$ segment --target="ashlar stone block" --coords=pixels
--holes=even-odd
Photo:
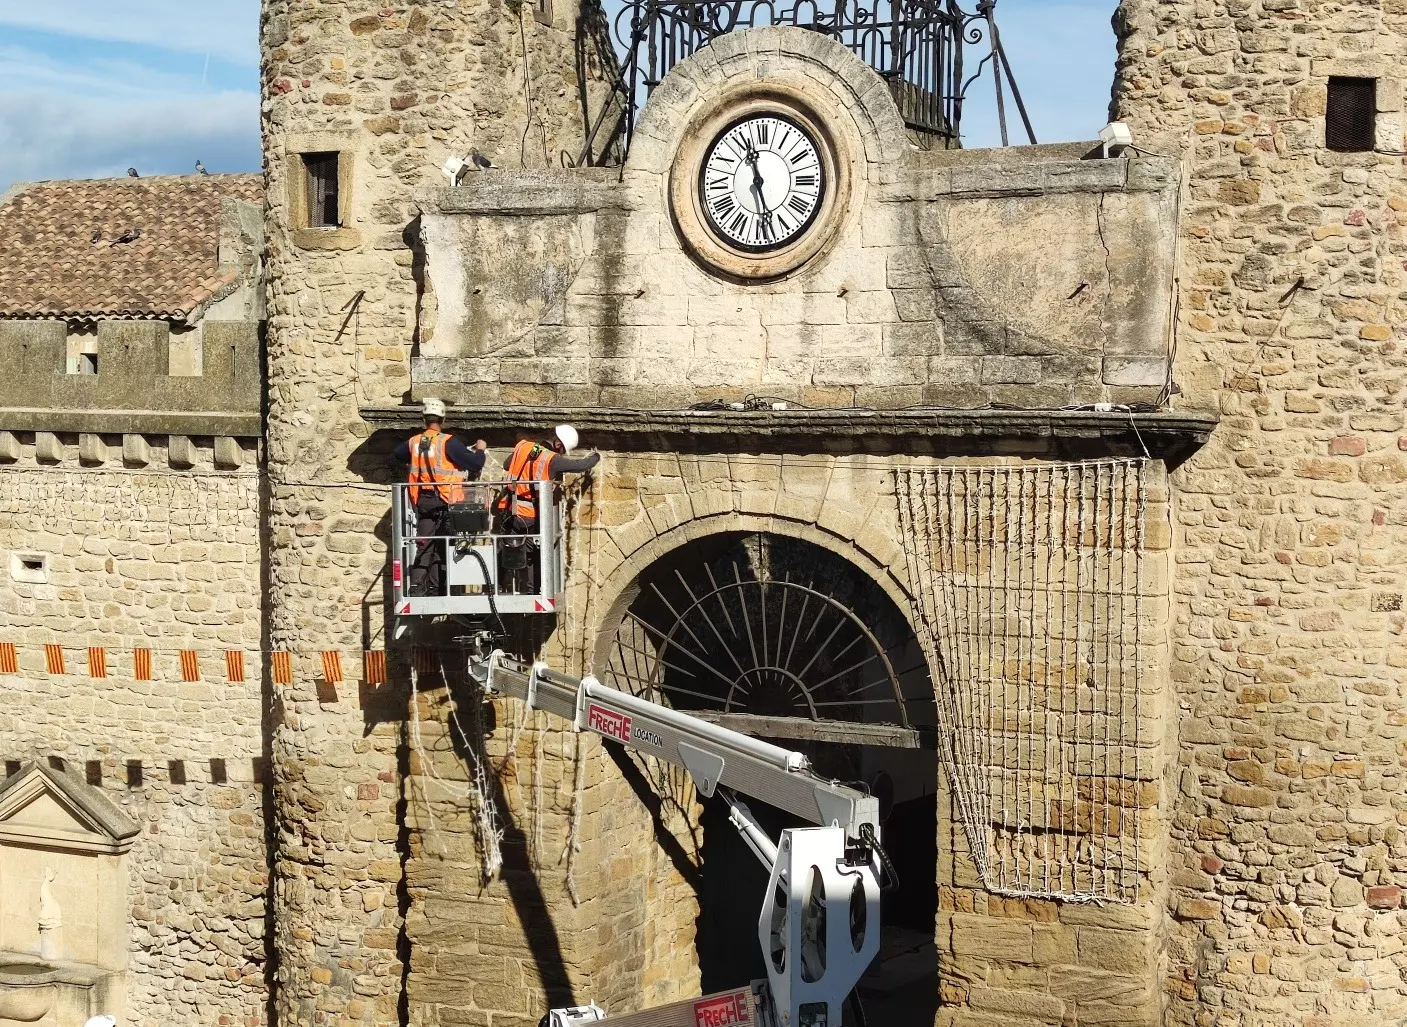
[[[0,461],[7,462],[15,462],[21,457],[21,446],[18,438],[14,433],[7,431],[0,431]]]
[[[82,433],[79,437],[79,458],[81,463],[93,465],[101,465],[107,461],[107,447],[100,435],[92,433]]]
[[[36,454],[36,460],[47,463],[58,463],[63,460],[64,448],[55,433],[42,431],[35,434]]]
[[[151,462],[150,447],[145,437],[140,434],[124,434],[122,448],[122,458],[124,463],[129,465],[144,466]]]
[[[197,460],[197,448],[189,436],[171,435],[168,442],[168,461],[171,467],[178,469],[188,469],[194,466]]]
[[[243,452],[238,439],[231,437],[216,437],[214,444],[214,462],[216,467],[222,469],[238,469],[243,464]]]

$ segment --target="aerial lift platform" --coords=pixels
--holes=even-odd
[[[471,659],[471,669],[488,694],[504,694],[570,721],[577,731],[589,731],[626,748],[685,768],[702,796],[720,795],[730,806],[729,820],[771,875],[756,933],[765,958],[767,977],[742,988],[620,1016],[611,1016],[595,1005],[551,1010],[542,1027],[574,1027],[603,1021],[620,1027],[863,1027],[857,1001],[850,1019],[843,1019],[846,1000],[879,950],[881,874],[892,884],[894,871],[881,845],[878,800],[858,789],[814,775],[806,756],[601,684],[594,677],[576,678],[556,673],[541,663],[528,665],[505,658],[500,651],[482,651]],[[760,826],[740,795],[762,800],[818,826],[784,830],[778,843]]]
[[[862,790],[815,775],[804,755],[604,685],[592,677],[572,678],[541,664],[522,664],[493,648],[505,614],[553,614],[563,602],[563,530],[554,482],[466,482],[463,501],[450,505],[437,533],[421,534],[408,485],[392,486],[392,588],[398,636],[419,618],[446,616],[471,625],[469,667],[487,694],[503,694],[570,721],[575,729],[685,768],[703,797],[718,795],[729,805],[729,820],[771,875],[757,929],[768,976],[739,989],[613,1017],[595,1005],[550,1010],[541,1027],[577,1027],[607,1020],[612,1027],[865,1027],[857,999],[844,1011],[858,981],[879,951],[881,874],[892,887],[896,876],[880,842],[879,801]],[[537,490],[538,523],[531,535],[503,532],[495,510],[509,488],[526,484]],[[786,829],[774,843],[739,795],[761,800],[817,826]],[[422,596],[411,592],[411,570],[434,547],[440,547],[445,569],[443,594]]]
[[[416,510],[407,484],[392,485],[391,568],[393,611],[397,618],[448,616],[487,618],[507,614],[552,614],[560,607],[563,585],[563,532],[559,505],[554,499],[555,484],[550,481],[478,481],[463,483],[464,501],[449,505],[439,533],[419,534]],[[495,508],[510,489],[524,486],[536,489],[538,519],[532,534],[503,532]],[[433,547],[444,556],[445,590],[437,595],[412,594],[412,570],[418,560],[425,560]]]

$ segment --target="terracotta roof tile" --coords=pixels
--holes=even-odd
[[[26,186],[0,208],[0,317],[37,318],[133,317],[181,319],[231,280],[218,272],[218,252],[221,199],[225,197],[263,203],[262,177],[257,175],[216,175],[43,182]],[[132,242],[115,242],[131,229],[140,229],[140,236]]]

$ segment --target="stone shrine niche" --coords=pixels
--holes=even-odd
[[[126,854],[139,831],[138,826],[108,797],[69,772],[32,762],[0,784],[0,1027],[15,1023],[64,1025],[81,1023],[93,1014],[106,1013],[123,1018],[128,939]]]

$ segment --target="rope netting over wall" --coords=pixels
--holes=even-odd
[[[1003,894],[1134,902],[1140,877],[1140,820],[1156,802],[1155,760],[1147,757],[1140,686],[1145,494],[1144,460],[898,470],[896,488],[914,599],[914,618],[932,657],[943,729],[940,744],[974,862],[989,889]]]

